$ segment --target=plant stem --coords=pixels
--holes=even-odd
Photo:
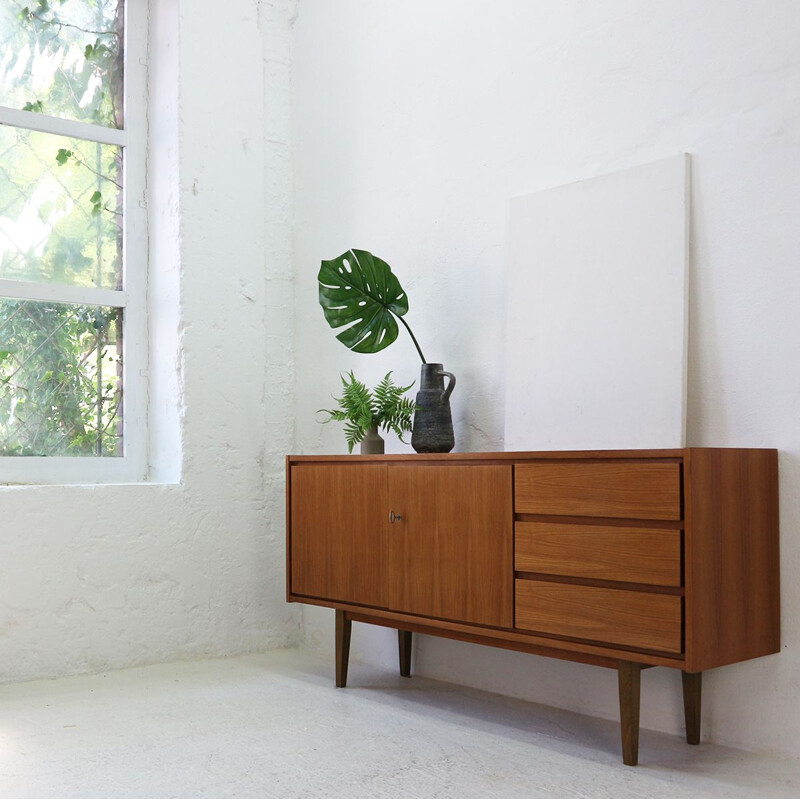
[[[423,364],[427,363],[427,362],[415,337],[409,326],[406,322],[402,316],[398,316],[399,321],[405,326],[420,356],[421,360]]]
[[[29,11],[28,16],[46,25],[54,25],[60,28],[65,27],[72,28],[86,33],[90,33],[96,35],[111,35],[120,38],[119,33],[113,30],[93,30],[80,27],[80,26],[64,22],[57,18],[47,19],[34,12]]]
[[[81,165],[98,177],[111,183],[121,190],[123,189],[122,184],[111,178],[99,171],[91,167],[77,156],[73,154],[72,159],[77,163]],[[101,162],[98,158],[98,165],[101,166]]]

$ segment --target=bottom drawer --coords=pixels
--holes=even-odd
[[[676,653],[682,652],[681,618],[682,598],[676,595],[651,593],[531,580],[515,580],[516,621],[515,626],[519,629],[648,650]]]

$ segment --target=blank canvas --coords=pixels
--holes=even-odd
[[[507,318],[505,430],[505,450],[668,448],[685,445],[686,371],[686,309],[689,208],[689,157],[684,155],[511,199],[510,256],[507,290]]]

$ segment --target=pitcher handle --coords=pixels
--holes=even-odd
[[[438,375],[449,378],[449,383],[444,393],[443,398],[443,402],[447,402],[456,384],[456,380],[455,376],[451,373],[446,371],[439,371]]]

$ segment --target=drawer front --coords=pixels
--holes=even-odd
[[[677,587],[681,585],[681,533],[677,530],[552,523],[548,522],[517,522],[515,526],[515,570],[574,577]]]
[[[517,580],[515,584],[516,610],[516,628],[525,630],[647,650],[675,653],[682,653],[681,618],[682,598],[672,595],[658,594],[529,580]]]
[[[515,465],[515,512],[533,514],[607,517],[664,520],[681,520],[680,465],[676,462],[606,462],[542,462]]]

